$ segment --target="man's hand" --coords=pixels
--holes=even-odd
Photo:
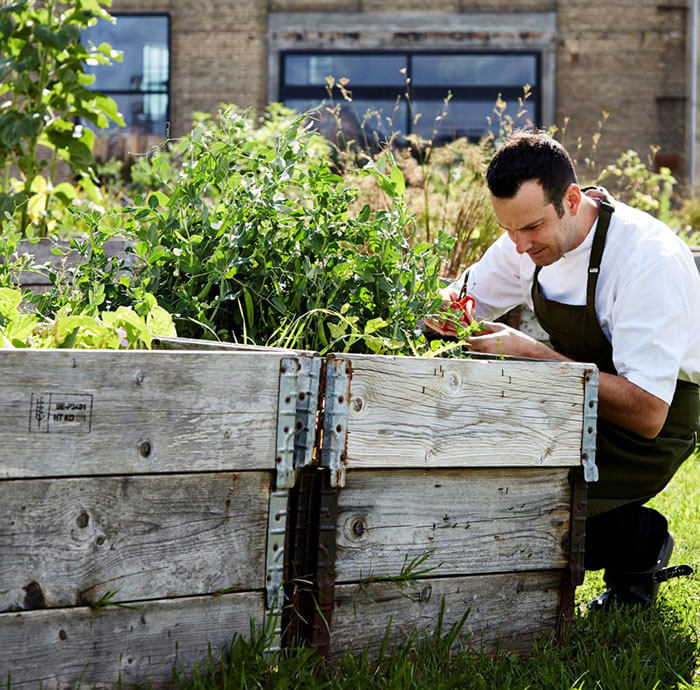
[[[559,353],[524,333],[504,324],[492,322],[484,322],[483,326],[488,332],[487,334],[470,336],[465,339],[465,344],[468,350],[475,352],[542,359],[564,359]]]

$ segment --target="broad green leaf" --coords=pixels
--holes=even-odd
[[[85,170],[91,166],[94,162],[91,149],[82,142],[78,140],[74,140],[67,146],[71,166],[77,170]]]
[[[33,314],[22,314],[15,318],[11,321],[6,329],[6,335],[13,340],[18,340],[24,342],[31,336],[39,320],[37,316]]]
[[[165,309],[156,304],[149,312],[146,317],[146,322],[152,334],[155,335],[170,336],[175,337],[177,334],[175,326],[171,316]]]
[[[21,291],[19,289],[2,287],[4,288],[0,288],[0,315],[7,319],[12,318],[12,316],[16,314],[22,299]]]
[[[344,336],[347,330],[348,325],[347,322],[340,321],[337,323],[328,323],[326,324],[332,338],[338,339]]]
[[[76,331],[81,328],[86,328],[90,333],[100,329],[100,325],[94,317],[83,315],[68,315],[66,316],[57,316],[51,329],[57,345],[62,345],[68,336],[68,335]]]
[[[40,43],[56,50],[64,50],[70,41],[66,33],[55,32],[43,24],[35,24],[32,28],[33,34]]]
[[[369,220],[371,211],[369,205],[365,204],[358,215],[357,221],[364,223]]]
[[[370,320],[365,324],[364,331],[365,334],[368,335],[389,324],[389,322],[381,317],[377,317]]]
[[[147,315],[146,320],[149,327],[153,334],[173,337],[177,336],[176,328],[172,318],[169,312],[159,305],[155,305]]]
[[[125,123],[116,103],[112,98],[101,94],[97,94],[94,99],[95,107],[97,110],[104,114],[117,124],[121,126],[125,126]]]
[[[43,117],[38,113],[30,113],[14,123],[14,131],[19,139],[31,139],[37,135],[43,124]]]
[[[21,0],[21,1],[11,4],[0,7],[0,15],[14,13],[21,9],[27,5],[28,0]]]
[[[396,191],[399,196],[403,196],[405,193],[405,180],[402,172],[398,166],[394,164],[391,168],[389,177]]]

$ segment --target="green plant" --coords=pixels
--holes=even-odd
[[[675,225],[676,221],[672,210],[672,196],[676,181],[668,168],[662,166],[658,172],[654,172],[651,159],[646,164],[636,151],[629,150],[622,153],[614,163],[605,167],[598,175],[597,182],[607,184],[614,195],[634,207],[652,214],[668,225]],[[652,158],[656,150],[651,151]]]
[[[679,235],[690,245],[696,247],[700,246],[700,199],[697,197],[692,197],[684,201],[679,213],[680,217],[680,228]]]
[[[175,329],[169,316],[156,302],[152,295],[145,299],[148,309],[144,317],[130,308],[122,306],[113,311],[99,311],[95,309],[87,309],[81,313],[75,313],[67,306],[62,307],[52,318],[42,318],[38,314],[24,310],[22,292],[17,288],[0,287],[0,348],[56,348],[109,349],[150,347],[153,335],[175,335]]]
[[[180,334],[245,342],[272,343],[282,339],[296,347],[322,351],[351,348],[376,351],[399,350],[413,337],[417,317],[437,307],[438,274],[450,240],[442,233],[435,244],[406,241],[414,220],[403,202],[404,178],[389,155],[367,164],[361,174],[373,177],[393,202],[389,209],[373,212],[367,204],[355,214],[350,211],[356,194],[319,154],[319,139],[305,124],[305,116],[292,116],[270,136],[251,136],[251,114],[228,108],[220,112],[217,127],[201,122],[186,139],[180,170],[175,174],[166,161],[153,160],[153,169],[163,175],[162,190],[135,202],[124,229],[134,237],[134,251],[142,265],[133,282],[151,293],[176,317]]]
[[[409,79],[404,95],[399,99],[392,114],[370,109],[363,114],[356,112],[347,80],[329,78],[327,80],[328,104],[320,107],[320,127],[332,142],[334,161],[346,180],[359,190],[353,207],[358,210],[366,203],[376,209],[389,209],[393,201],[374,180],[363,177],[362,170],[367,161],[375,160],[385,152],[391,151],[406,180],[405,204],[416,217],[415,228],[408,240],[433,242],[442,233],[455,240],[448,261],[442,268],[443,275],[454,276],[479,259],[501,232],[492,211],[484,178],[485,167],[496,143],[525,120],[527,113],[526,103],[532,91],[526,84],[515,115],[506,114],[506,103],[499,97],[494,105],[494,117],[488,119],[488,126],[496,130],[477,144],[463,138],[438,146],[441,122],[449,113],[451,94],[446,95],[441,112],[436,116],[430,136],[426,139],[414,134],[407,136],[395,128],[395,115],[401,102],[413,113]],[[348,133],[347,112],[353,112],[352,123],[354,132]],[[334,99],[335,89],[340,96]],[[414,114],[415,122],[421,114]]]
[[[84,71],[85,62],[108,64],[121,57],[106,44],[87,48],[80,43],[80,31],[99,19],[112,19],[103,6],[110,4],[109,0],[76,0],[66,3],[55,0],[21,0],[0,8],[0,156],[0,173],[3,182],[0,194],[0,215],[20,213],[19,229],[25,235],[47,235],[56,223],[56,217],[77,195],[76,186],[68,182],[55,183],[58,163],[62,160],[91,192],[93,132],[78,122],[77,118],[88,120],[98,127],[106,127],[110,119],[119,124],[124,124],[113,100],[86,87],[95,79]]]

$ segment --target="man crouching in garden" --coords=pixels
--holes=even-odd
[[[700,279],[690,249],[665,225],[649,215],[610,198],[603,188],[579,188],[571,158],[560,144],[542,132],[514,134],[496,153],[485,174],[495,215],[505,232],[458,282],[446,290],[445,299],[456,297],[461,283],[474,301],[475,319],[494,319],[517,305],[528,304],[548,334],[552,348],[502,323],[486,323],[489,334],[466,337],[465,346],[472,351],[542,359],[596,363],[600,371],[596,459],[600,480],[590,485],[586,530],[585,569],[603,569],[607,590],[589,604],[594,610],[617,605],[647,606],[655,602],[659,580],[692,571],[688,568],[666,569],[674,545],[663,514],[642,505],[664,488],[684,460],[694,451],[700,419]],[[428,327],[443,335],[455,336],[454,326],[439,318],[425,320]]]

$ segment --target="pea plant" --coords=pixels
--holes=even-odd
[[[307,127],[304,116],[288,115],[283,127],[276,121],[274,136],[252,137],[252,114],[231,108],[220,112],[217,127],[202,121],[187,137],[177,173],[173,171],[167,157],[152,162],[152,172],[160,178],[159,190],[134,200],[122,229],[134,238],[135,261],[140,264],[132,285],[152,293],[175,318],[179,335],[262,344],[277,344],[317,350],[402,351],[414,343],[417,318],[438,308],[439,268],[453,242],[442,232],[434,243],[410,241],[414,220],[404,201],[405,182],[390,153],[367,163],[362,174],[374,177],[392,201],[391,208],[373,211],[366,204],[356,213],[350,211],[357,192],[332,170],[328,158],[320,154],[318,136]]]

